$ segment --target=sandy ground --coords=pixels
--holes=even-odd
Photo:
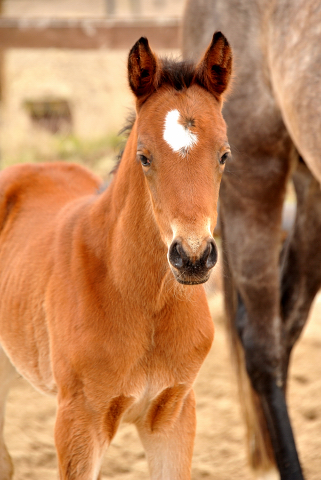
[[[211,351],[201,370],[195,386],[196,391],[198,424],[194,455],[192,475],[193,480],[211,479],[220,480],[244,480],[253,478],[247,466],[243,438],[244,429],[240,419],[235,382],[229,360],[228,349],[223,326],[222,297],[218,294],[209,300],[216,328],[216,337]],[[14,461],[15,469],[15,480],[57,480],[57,468],[53,438],[53,429],[55,417],[55,399],[43,396],[31,388],[25,381],[20,379],[10,393],[7,409],[5,433],[7,444]],[[321,476],[321,329],[321,297],[318,297],[308,325],[301,340],[294,353],[289,386],[290,410],[299,450],[307,480],[320,480]],[[122,424],[105,457],[102,470],[104,479],[111,478],[119,480],[148,480],[148,470],[143,449],[133,425]]]

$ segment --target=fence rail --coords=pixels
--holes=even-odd
[[[129,49],[140,36],[146,36],[154,48],[165,48],[172,49],[180,47],[180,22],[177,18],[141,19],[130,20],[122,19],[62,19],[42,18],[32,19],[10,18],[0,18],[0,49],[17,48],[45,48],[84,49],[97,49],[101,48],[116,49]]]

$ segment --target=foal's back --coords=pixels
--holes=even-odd
[[[3,230],[11,228],[11,219],[18,214],[22,218],[29,221],[24,225],[25,231],[25,235],[27,235],[30,222],[34,222],[34,228],[39,222],[39,216],[43,216],[48,224],[65,204],[79,197],[94,193],[100,183],[99,179],[93,175],[90,171],[78,165],[56,162],[49,164],[26,164],[18,165],[8,168],[1,172],[0,177],[0,231],[2,236],[4,234]],[[37,210],[37,216],[34,215],[34,210]]]

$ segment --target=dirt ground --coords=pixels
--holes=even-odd
[[[192,476],[193,480],[213,479],[218,480],[249,480],[253,478],[247,466],[243,437],[244,429],[240,419],[235,382],[231,368],[223,323],[222,299],[220,293],[210,298],[210,304],[216,329],[216,335],[212,349],[201,370],[195,386],[197,403],[197,413],[198,423],[194,454]],[[5,432],[6,441],[15,465],[15,480],[57,480],[57,466],[53,438],[53,429],[55,417],[55,399],[43,396],[31,388],[22,378],[10,392],[7,409]],[[291,370],[289,392],[290,414],[292,418],[298,446],[307,480],[320,480],[321,476],[321,329],[321,295],[317,300],[308,325],[300,342],[295,351]],[[102,470],[104,479],[111,478],[117,480],[148,480],[148,470],[144,452],[133,425],[122,424],[105,457]]]

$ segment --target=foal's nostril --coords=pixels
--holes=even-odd
[[[214,240],[209,240],[206,247],[201,256],[201,257],[194,259],[187,255],[180,241],[174,241],[171,246],[169,252],[169,260],[172,266],[178,270],[185,271],[191,275],[198,274],[204,269],[207,271],[214,267],[217,261],[217,248]]]
[[[211,240],[208,245],[206,251],[205,249],[204,257],[204,261],[206,258],[205,266],[209,269],[213,268],[217,262],[217,257],[218,257],[216,244],[215,243],[213,240]]]
[[[174,242],[170,248],[169,257],[170,262],[175,268],[180,269],[182,268],[184,263],[183,260],[181,253],[182,253],[180,244],[178,242]]]

